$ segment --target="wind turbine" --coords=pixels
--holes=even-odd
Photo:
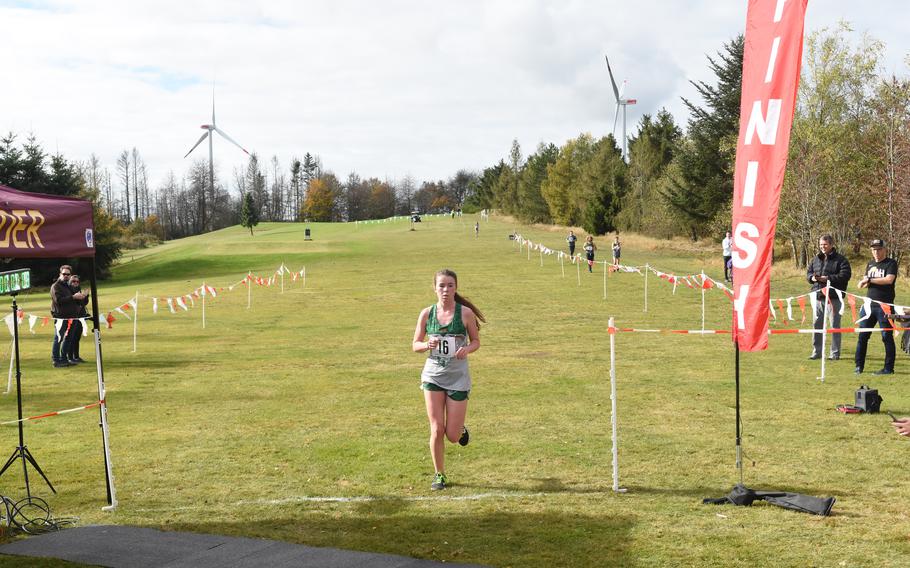
[[[208,136],[209,144],[209,169],[210,187],[213,204],[214,202],[215,193],[214,186],[213,151],[213,133],[217,132],[219,135],[239,148],[249,156],[249,152],[241,146],[221,129],[217,128],[215,118],[215,110],[214,91],[213,93],[213,99],[212,120],[211,124],[204,124],[199,127],[206,131],[197,141],[184,156],[186,159]],[[206,228],[206,218],[205,193],[203,190],[203,199],[201,215],[201,223],[204,231]]]
[[[622,107],[622,115],[623,119],[622,126],[622,137],[621,146],[623,159],[628,163],[627,135],[626,126],[626,109],[627,105],[638,103],[636,99],[624,99],[623,96],[627,82],[623,80],[621,89],[618,89],[609,62],[608,57],[605,56],[613,90],[616,100],[616,109],[613,128],[613,135],[615,140],[616,127],[619,115],[620,107]]]

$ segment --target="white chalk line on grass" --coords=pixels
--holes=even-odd
[[[253,506],[260,505],[271,506],[301,503],[358,503],[387,501],[391,502],[400,501],[411,502],[444,501],[472,501],[488,499],[509,499],[536,498],[556,495],[561,492],[543,492],[527,493],[505,492],[492,492],[479,494],[459,495],[389,496],[354,496],[350,497],[336,496],[295,496],[273,499],[257,499],[236,501],[232,503],[222,504],[224,506]],[[219,504],[208,503],[204,505],[190,505],[171,507],[135,509],[136,512],[196,510],[215,506]]]

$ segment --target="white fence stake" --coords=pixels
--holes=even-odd
[[[648,312],[648,277],[650,270],[650,266],[646,263],[645,268],[645,272],[644,295],[644,312]]]
[[[135,302],[133,322],[133,353],[137,352],[137,332],[138,318],[139,296],[139,292],[137,289],[135,296]]]
[[[612,458],[612,477],[613,481],[612,490],[615,492],[624,492],[627,490],[619,487],[618,445],[617,424],[617,404],[616,381],[615,348],[615,320],[611,316],[608,321],[610,341],[610,371],[611,393]]]
[[[823,383],[825,382],[826,362],[827,327],[828,319],[827,317],[831,290],[830,279],[826,284],[823,302],[823,317],[822,340],[820,356],[821,364],[821,376],[817,378]],[[813,314],[813,326],[814,322],[815,314]]]
[[[204,330],[206,326],[205,309],[205,303],[207,292],[206,283],[203,281],[202,286],[202,292],[201,296],[202,302],[202,326]]]
[[[702,325],[701,329],[704,333],[705,329],[705,290],[704,286],[705,280],[705,274],[702,270],[701,277],[702,275],[701,288],[701,297]],[[706,337],[703,334],[702,337]]]

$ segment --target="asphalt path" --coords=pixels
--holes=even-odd
[[[183,532],[170,532],[147,528],[124,526],[87,526],[58,531],[19,540],[0,546],[0,555],[24,556],[60,559],[78,563],[115,568],[223,568],[227,567],[322,568],[434,568],[443,566],[464,568],[480,566],[416,559],[402,556],[307,546],[278,541]]]

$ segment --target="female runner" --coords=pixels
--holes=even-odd
[[[411,348],[416,352],[429,352],[421,377],[421,381],[430,428],[430,451],[435,471],[431,489],[436,490],[445,489],[447,484],[445,472],[445,440],[465,446],[469,443],[469,433],[464,425],[471,382],[467,359],[468,355],[480,348],[479,323],[486,321],[482,313],[470,302],[457,293],[457,275],[451,270],[445,269],[435,273],[434,288],[437,298],[437,303],[420,311]]]

